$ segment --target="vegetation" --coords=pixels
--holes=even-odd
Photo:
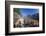
[[[18,8],[14,8],[14,12],[18,12],[16,13],[20,14],[20,9]]]

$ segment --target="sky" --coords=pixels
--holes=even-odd
[[[32,9],[26,8],[20,8],[21,15],[23,16],[32,15],[36,13],[39,13],[39,9],[34,9],[30,8]]]

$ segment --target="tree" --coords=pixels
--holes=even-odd
[[[14,8],[14,12],[18,13],[19,15],[20,13],[20,9],[18,8]]]

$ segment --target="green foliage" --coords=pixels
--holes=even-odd
[[[14,8],[14,12],[18,13],[19,15],[20,13],[20,9],[18,8]]]

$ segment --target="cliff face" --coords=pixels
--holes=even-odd
[[[39,25],[39,21],[37,19],[33,19],[31,16],[25,17],[22,16],[15,12],[14,15],[14,23],[16,27],[21,27],[19,26],[24,27],[32,27],[30,26],[34,27],[32,26],[38,26]]]
[[[20,15],[15,12],[13,15],[14,17],[14,25],[16,23],[20,16]]]
[[[16,25],[20,24],[24,24],[24,21],[23,23],[24,19],[20,16],[22,15],[20,15],[15,12],[14,15],[14,24]]]

